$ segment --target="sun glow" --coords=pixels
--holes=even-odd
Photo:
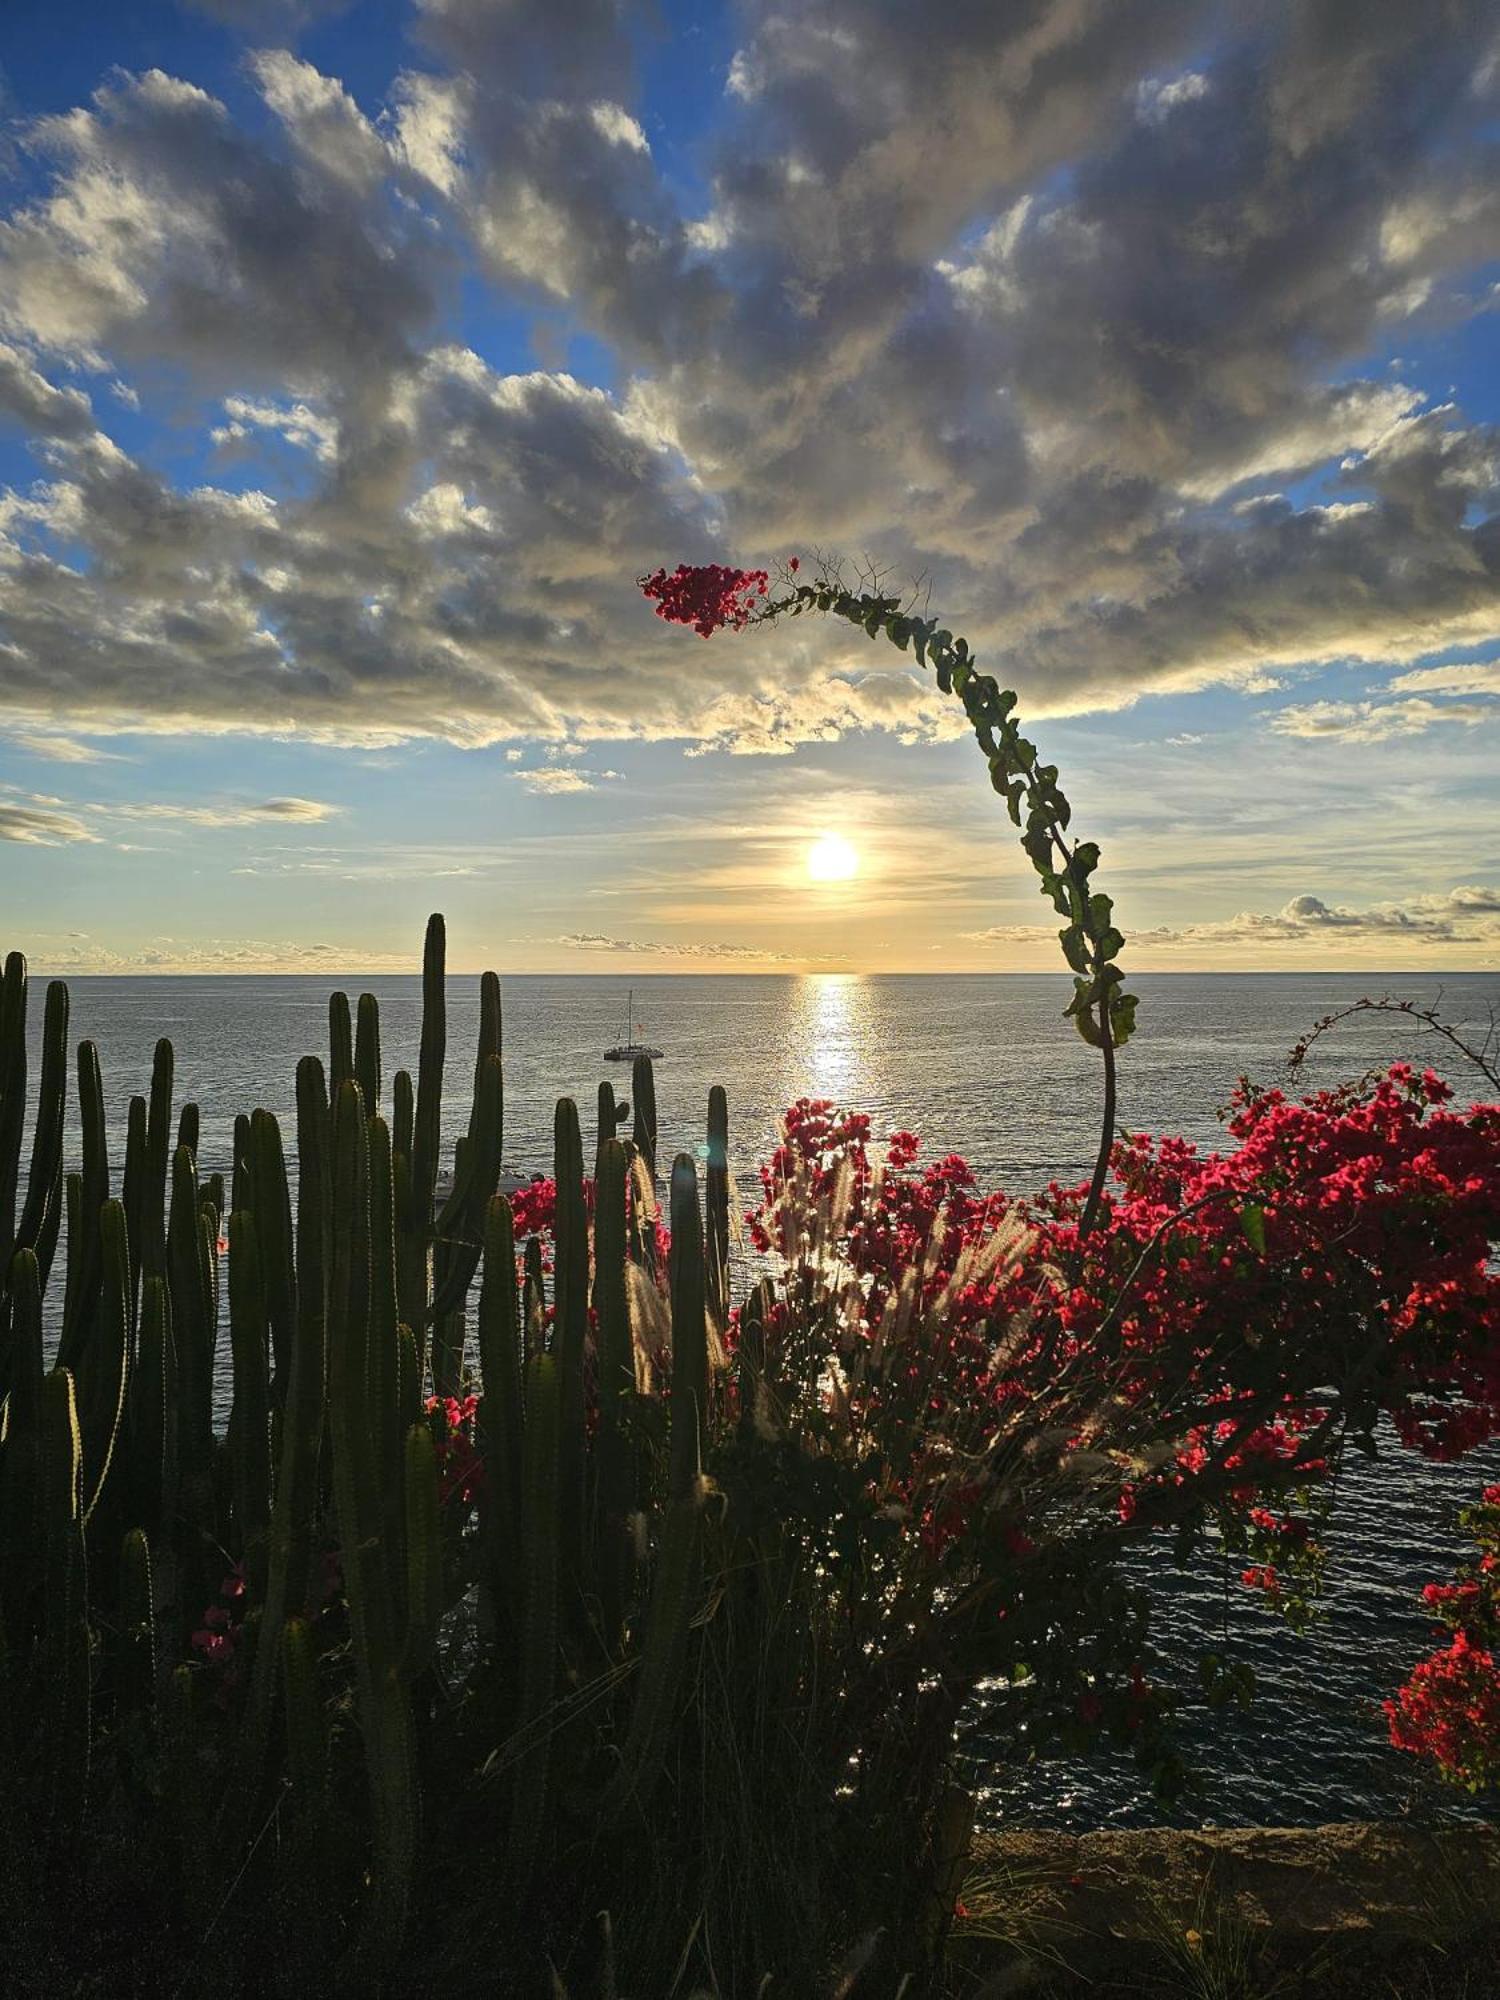
[[[828,833],[813,842],[807,851],[806,870],[810,881],[826,883],[847,881],[857,873],[859,866],[859,852],[848,839],[838,833]]]

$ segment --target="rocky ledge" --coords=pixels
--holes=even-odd
[[[1141,1830],[1010,1832],[976,1837],[953,1940],[963,1954],[1041,1966],[1087,1972],[1095,1979],[1149,1955],[1179,1959],[1251,1956],[1312,1965],[1387,1968],[1376,1992],[1448,1991],[1446,1983],[1386,1984],[1390,1969],[1409,1952],[1467,1960],[1463,1993],[1489,1995],[1492,1984],[1473,1984],[1475,1942],[1500,1932],[1500,1827],[1474,1824],[1425,1828],[1399,1823],[1334,1824],[1312,1829]],[[1362,1990],[1326,1973],[1319,1992]]]

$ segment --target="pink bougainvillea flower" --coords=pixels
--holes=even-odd
[[[727,626],[739,630],[749,623],[758,599],[767,597],[769,577],[767,570],[744,570],[716,564],[700,565],[679,564],[670,575],[664,568],[638,580],[644,596],[655,601],[656,616],[690,627],[706,638]]]

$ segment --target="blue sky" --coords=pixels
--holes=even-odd
[[[1138,967],[1493,966],[1500,941],[1500,43],[1491,6],[1455,0],[1441,29],[1398,0],[922,6],[917,0],[634,6],[627,0],[168,0],[113,6],[14,0],[0,29],[0,929],[41,970],[405,967],[429,908],[446,909],[457,962],[522,970],[1047,968],[1054,934],[959,718],[908,661],[812,624],[702,640],[652,619],[632,580],[659,563],[839,555],[920,587],[1019,698],[1103,860]],[[808,848],[836,830],[859,857],[852,880],[811,880]]]

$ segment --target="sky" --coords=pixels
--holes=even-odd
[[[835,560],[876,570],[968,637],[1061,777],[1127,936],[1126,969],[1492,968],[1500,957],[1500,16],[1479,0],[406,0],[10,0],[0,12],[0,940],[42,972],[409,969],[429,909],[447,912],[452,965],[517,971],[1039,970],[1059,963],[1054,925],[959,713],[910,659],[815,618],[703,639],[653,618],[635,580],[660,565]]]

